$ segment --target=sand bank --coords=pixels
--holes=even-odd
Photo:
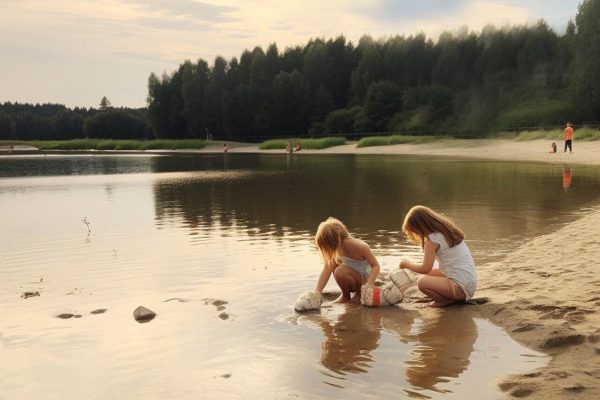
[[[552,141],[546,140],[521,141],[496,139],[474,139],[470,140],[450,139],[424,144],[403,144],[384,146],[377,146],[357,148],[354,143],[318,150],[303,150],[296,154],[398,154],[448,156],[504,160],[511,161],[523,161],[578,164],[600,165],[600,141],[582,141],[573,143],[573,153],[566,153],[562,151],[563,142],[557,142],[558,153],[549,153]],[[231,143],[229,152],[233,153],[240,152],[281,153],[285,150],[259,150],[258,145],[241,144]],[[222,142],[217,145],[210,145],[199,151],[206,152],[222,151]]]

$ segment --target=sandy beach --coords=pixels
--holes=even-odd
[[[600,202],[582,212],[579,219],[565,222],[564,226],[557,231],[523,242],[517,250],[500,261],[478,267],[479,285],[474,304],[451,307],[468,307],[502,327],[518,342],[530,348],[551,355],[551,360],[547,366],[533,373],[508,377],[498,384],[507,397],[545,399],[600,399],[600,315],[596,309],[600,304],[600,276],[597,265],[600,254],[600,206]],[[585,165],[600,166],[600,141],[575,141],[572,154],[562,152],[562,142],[557,143],[559,152],[549,153],[551,140],[522,141],[506,140],[443,140],[435,143],[414,145],[408,144],[360,148],[350,144],[322,150],[304,150],[292,156],[300,157],[306,154],[396,154],[478,158],[510,161],[552,163],[562,165]],[[258,145],[229,142],[229,153],[283,153],[283,150],[260,151]],[[180,152],[191,153],[222,153],[222,142],[214,142],[202,150]],[[170,151],[155,151],[154,153],[174,153]],[[431,309],[432,313],[445,311]],[[493,274],[501,269],[503,274]]]
[[[551,360],[547,367],[530,374],[508,377],[498,384],[507,397],[545,399],[592,399],[600,397],[600,315],[596,309],[600,304],[600,275],[597,268],[600,255],[600,206],[596,206],[556,232],[524,242],[516,252],[496,263],[479,266],[479,286],[476,296],[480,304],[474,306],[477,311],[508,331],[515,340],[528,347],[551,355]],[[563,153],[559,142],[559,153],[549,153],[551,141],[545,140],[526,141],[496,140],[450,140],[427,144],[413,145],[408,144],[360,148],[350,144],[323,150],[302,150],[303,154],[345,153],[366,154],[401,154],[467,157],[513,161],[543,162],[570,165],[600,165],[600,141],[574,142],[574,153]],[[230,152],[260,152],[257,146],[234,146]],[[503,274],[493,274],[499,270],[505,270]]]

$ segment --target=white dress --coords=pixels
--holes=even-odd
[[[437,243],[439,247],[436,252],[436,258],[438,262],[440,270],[449,278],[456,282],[462,288],[466,295],[467,300],[473,297],[477,284],[477,279],[475,269],[475,265],[469,249],[464,241],[450,248],[443,234],[438,231],[429,235],[428,239],[433,242]]]

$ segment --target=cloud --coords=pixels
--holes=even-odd
[[[386,0],[374,0],[368,4],[354,5],[353,8],[360,13],[378,21],[383,21],[388,22],[392,21],[418,19],[423,19],[441,16],[458,12],[469,4],[469,0],[422,0],[408,1]]]
[[[139,17],[128,20],[128,22],[132,24],[152,29],[176,31],[186,31],[199,32],[212,30],[215,28],[210,24],[192,19],[188,19],[184,17],[171,17],[170,19],[154,17]]]
[[[126,51],[117,51],[113,53],[113,54],[121,58],[127,58],[136,60],[149,61],[164,64],[171,63],[174,61],[165,55],[161,53],[140,52]]]
[[[140,10],[148,11],[161,14],[162,16],[177,17],[185,17],[200,21],[215,22],[227,22],[235,20],[229,15],[237,8],[229,6],[223,6],[190,0],[122,0],[124,3],[131,4]]]

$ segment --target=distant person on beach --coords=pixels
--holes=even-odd
[[[228,153],[229,147],[227,143],[224,143],[223,146],[223,151],[224,153]]]
[[[427,295],[430,301],[430,306],[441,307],[459,301],[464,301],[473,297],[476,287],[477,281],[474,262],[469,249],[464,240],[464,234],[454,223],[444,216],[425,206],[417,205],[410,209],[405,218],[402,229],[409,239],[414,243],[420,245],[424,252],[422,263],[416,263],[406,260],[401,260],[399,267],[424,275],[418,279],[417,285],[420,291]],[[439,269],[433,269],[435,258],[439,264]]]
[[[549,153],[556,153],[557,151],[557,146],[555,142],[552,142],[551,147],[551,149]]]
[[[295,147],[294,150],[295,152],[296,150],[296,152],[301,150],[301,146],[300,142],[298,142]]]
[[[572,150],[572,142],[574,131],[572,127],[571,123],[568,122],[564,130],[564,142],[565,140],[564,147],[564,151],[565,153],[568,147],[571,154]]]
[[[372,253],[371,249],[368,244],[351,236],[346,226],[336,218],[331,217],[320,223],[315,236],[315,242],[323,260],[323,267],[318,279],[315,291],[319,295],[323,290],[332,274],[342,292],[335,302],[342,303],[350,302],[360,304],[361,285],[373,286],[380,270],[379,263]]]
[[[288,141],[286,145],[286,152],[292,153],[293,152],[293,148],[290,142]]]

